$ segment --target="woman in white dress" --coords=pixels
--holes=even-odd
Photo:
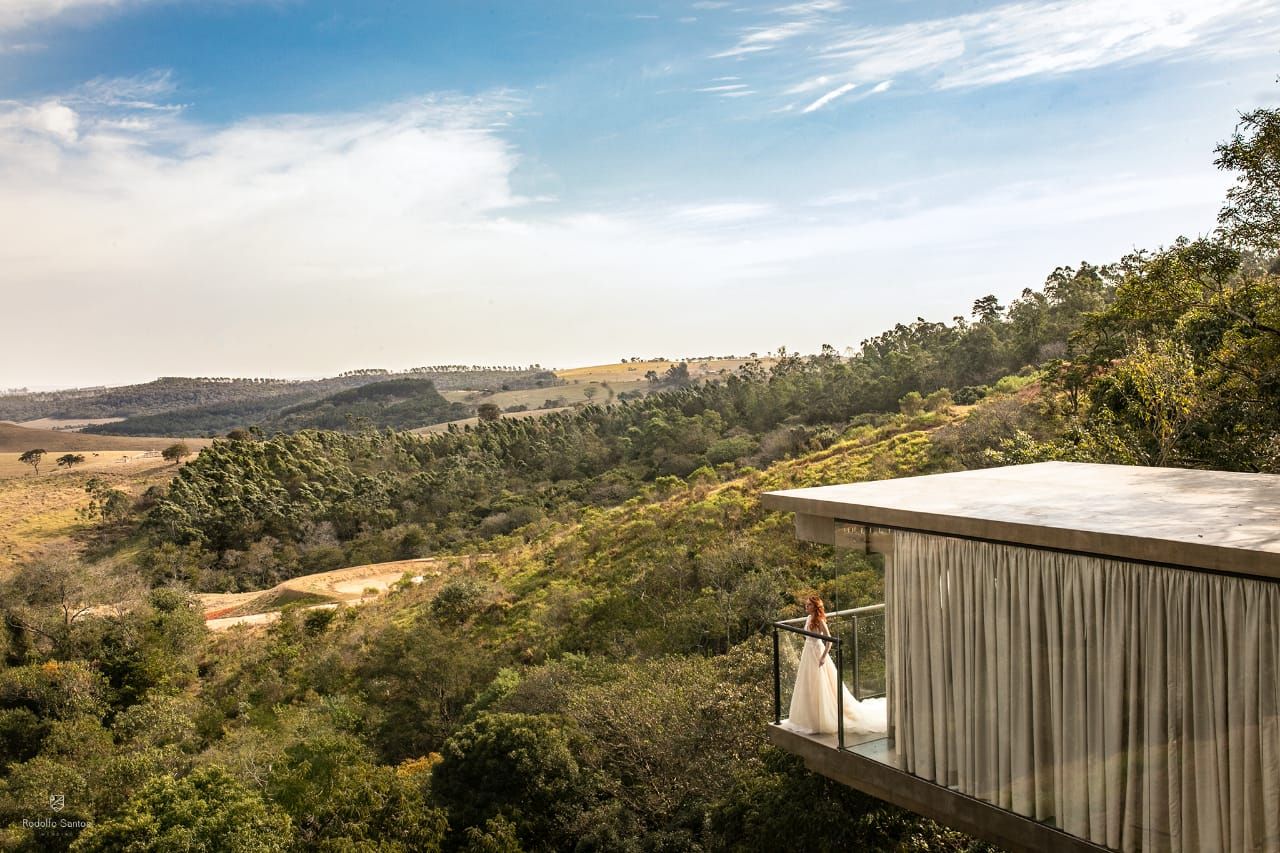
[[[798,668],[789,714],[789,724],[798,730],[809,733],[834,733],[838,731],[837,690],[843,691],[843,709],[846,733],[870,733],[886,731],[886,709],[883,697],[859,702],[841,682],[830,653],[833,643],[812,637],[806,637]],[[822,600],[817,595],[809,595],[804,607],[808,616],[804,630],[831,637]]]

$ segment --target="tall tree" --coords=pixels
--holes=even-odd
[[[1214,163],[1221,169],[1237,172],[1236,184],[1228,190],[1226,200],[1219,217],[1221,231],[1230,242],[1267,251],[1280,248],[1280,108],[1256,110],[1243,114],[1231,138],[1217,147],[1218,158]]]

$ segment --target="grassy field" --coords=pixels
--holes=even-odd
[[[555,371],[557,376],[569,382],[589,383],[643,381],[646,373],[651,370],[661,375],[680,362],[674,361],[644,361],[590,366]],[[688,360],[690,375],[698,379],[736,372],[742,366],[753,361],[758,361],[767,368],[775,360],[771,358],[752,359],[748,358],[728,359],[709,358]]]
[[[552,387],[493,392],[456,390],[442,392],[447,399],[472,405],[492,403],[505,410],[513,406],[523,405],[532,410],[540,408],[550,402],[561,408],[592,402],[608,403],[624,392],[648,393],[653,387],[645,377],[650,370],[662,375],[679,361],[645,361],[580,367],[554,372],[565,384]],[[688,362],[691,377],[698,381],[733,373],[753,359],[699,359]],[[766,367],[774,360],[765,358],[758,361]]]
[[[568,407],[594,401],[602,404],[611,400],[610,391],[615,395],[624,391],[640,391],[647,394],[651,386],[647,381],[641,379],[623,382],[610,382],[607,387],[598,382],[577,380],[570,380],[568,384],[550,387],[493,392],[457,391],[443,392],[447,399],[472,405],[492,403],[505,410],[513,406],[522,405],[530,409],[538,409],[550,402],[559,407]]]
[[[103,462],[97,470],[89,470],[89,465],[78,467],[74,470],[36,476],[16,476],[0,479],[0,574],[19,562],[36,557],[48,548],[75,541],[76,536],[90,526],[77,513],[90,502],[84,486],[91,476],[100,476],[114,486],[136,497],[152,485],[167,482],[176,471],[176,467],[157,458],[140,458],[123,463]],[[16,454],[3,454],[16,464]],[[10,460],[0,458],[0,467]]]
[[[58,449],[50,448],[40,466],[38,479],[120,470],[136,464],[159,464],[163,462],[157,450],[109,450],[97,451]],[[0,452],[0,480],[23,478],[37,479],[32,466],[19,462],[20,452]],[[86,456],[86,461],[70,470],[58,468],[55,459],[69,451]]]

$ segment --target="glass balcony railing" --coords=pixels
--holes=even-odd
[[[805,630],[806,617],[783,620],[773,623],[774,718],[777,725],[784,722],[784,709],[789,709],[805,641],[812,639],[829,644],[829,657],[834,661],[840,684],[846,687],[854,700],[859,702],[884,697],[886,693],[885,604],[881,603],[827,614],[829,636]],[[844,749],[846,745],[846,690],[836,690],[836,731],[821,734],[835,734],[837,748]]]

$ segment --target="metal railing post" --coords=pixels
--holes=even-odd
[[[782,720],[781,711],[781,690],[780,667],[780,648],[779,631],[776,625],[773,629],[773,666],[774,688],[774,708],[775,724],[780,724]]]
[[[836,695],[837,701],[838,733],[838,749],[843,750],[845,746],[844,699],[842,657],[842,642],[839,638],[835,638],[835,663],[837,671]]]
[[[851,617],[853,633],[853,661],[852,665],[853,671],[852,678],[854,685],[853,695],[860,701],[863,700],[861,680],[860,651],[859,622],[859,616],[856,614]]]

